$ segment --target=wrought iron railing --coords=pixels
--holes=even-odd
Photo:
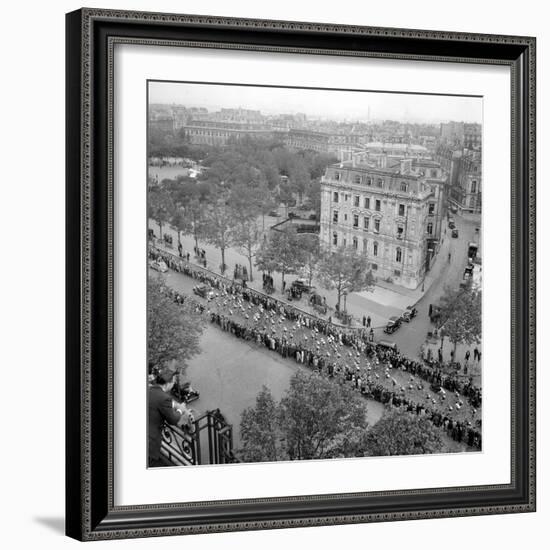
[[[227,423],[220,411],[216,409],[199,416],[194,422],[191,428],[182,428],[165,423],[162,430],[161,454],[172,464],[178,466],[184,466],[204,464],[226,464],[239,462],[233,451],[233,442],[232,425]]]

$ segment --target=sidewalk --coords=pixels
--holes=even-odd
[[[439,278],[448,265],[447,258],[450,236],[446,237],[440,249],[433,266],[424,281],[424,291],[421,284],[417,289],[412,290],[379,280],[373,291],[365,291],[348,294],[346,301],[346,311],[353,316],[352,326],[362,326],[362,316],[371,317],[371,326],[375,328],[383,328],[391,316],[400,316],[407,306],[416,304],[428,291],[433,282]],[[225,261],[228,267],[225,273],[227,277],[232,278],[234,266],[238,264],[245,266],[250,271],[248,259],[235,248],[228,248],[225,252]],[[199,248],[206,250],[207,267],[216,273],[220,273],[221,259],[221,254],[220,250],[203,241],[199,241]],[[329,311],[325,317],[332,316],[333,322],[338,323],[334,315],[337,298],[337,291],[324,289],[314,278],[313,282],[318,293],[326,298]],[[246,282],[249,286],[257,290],[262,290],[262,272],[257,269],[253,261],[252,270],[253,281]],[[161,247],[170,252],[177,254],[178,239],[177,232],[166,224],[163,228],[163,234],[170,234],[173,238],[173,245],[170,249],[161,243]],[[194,239],[189,235],[182,235],[181,239],[184,253],[190,252],[191,261],[195,261],[194,254]],[[281,292],[282,283],[280,274],[273,273],[275,289],[274,297],[288,302],[286,295]],[[306,296],[298,302],[291,302],[295,305],[315,315],[321,315],[310,307]],[[149,220],[149,228],[153,229],[155,236],[159,237],[159,227],[155,221]],[[299,275],[288,274],[285,278],[287,289],[291,281]],[[344,298],[341,302],[341,308],[344,309]]]

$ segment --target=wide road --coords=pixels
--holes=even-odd
[[[240,444],[240,418],[243,410],[255,404],[256,397],[264,385],[268,387],[277,401],[282,397],[289,385],[290,379],[298,369],[308,370],[291,359],[286,359],[262,346],[242,340],[207,323],[200,342],[202,352],[191,360],[186,372],[186,377],[200,394],[200,398],[189,405],[199,414],[214,409],[219,408],[234,429],[234,443],[237,448]],[[169,286],[183,293],[192,295],[192,289],[196,281],[184,275],[170,271],[163,275]],[[371,426],[381,418],[385,407],[375,400],[365,400],[367,407],[367,418]]]
[[[447,233],[440,252],[439,265],[437,261],[433,268],[438,271],[436,278],[428,290],[417,304],[418,316],[409,323],[405,323],[392,335],[384,335],[383,338],[395,342],[403,353],[410,357],[417,357],[428,332],[434,328],[429,319],[428,313],[430,304],[436,304],[443,295],[447,286],[456,290],[463,279],[464,268],[467,264],[468,242],[480,240],[475,231],[475,229],[480,223],[466,220],[454,215],[459,234],[459,238],[452,238],[450,229],[446,229]],[[445,359],[449,359],[448,353],[450,349],[450,345],[445,348]],[[461,347],[457,352],[457,359],[462,360]],[[451,256],[451,262],[447,261],[449,252]]]

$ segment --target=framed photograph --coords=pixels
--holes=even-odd
[[[535,38],[167,14],[83,9],[67,14],[67,365],[67,536],[92,540],[535,511]]]

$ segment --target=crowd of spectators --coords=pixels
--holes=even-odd
[[[160,258],[172,269],[210,286],[215,290],[215,296],[204,303],[170,289],[174,300],[181,302],[191,299],[198,310],[207,315],[210,321],[223,330],[243,339],[262,345],[284,357],[289,357],[341,383],[349,383],[363,395],[393,407],[405,407],[410,413],[427,415],[436,426],[446,431],[450,438],[476,448],[481,448],[481,421],[479,411],[481,404],[481,389],[474,386],[471,379],[461,380],[455,376],[443,374],[437,366],[405,357],[396,349],[388,348],[370,341],[367,330],[343,328],[328,321],[311,315],[293,306],[221,276],[200,268],[161,250],[150,248],[150,257],[156,260]]]

